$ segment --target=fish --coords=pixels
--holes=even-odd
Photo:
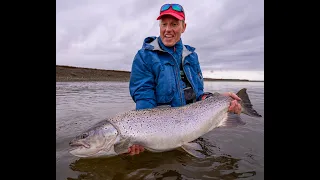
[[[77,157],[84,158],[110,157],[128,153],[128,148],[135,144],[143,146],[147,150],[154,153],[170,151],[180,148],[184,151],[193,156],[199,158],[204,158],[203,149],[198,143],[192,142],[195,140],[216,128],[225,127],[229,128],[247,124],[241,118],[240,114],[235,114],[227,111],[231,101],[235,99],[216,92],[206,99],[179,107],[159,107],[146,109],[136,110],[135,109],[119,113],[114,116],[106,118],[77,135],[69,142],[70,148],[69,153]],[[239,102],[242,108],[241,113],[254,117],[262,117],[253,107],[248,95],[246,88],[243,88],[236,93],[241,99]]]

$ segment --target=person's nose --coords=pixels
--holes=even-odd
[[[166,32],[170,32],[172,29],[173,28],[172,27],[170,25],[166,26],[166,30],[165,28]]]

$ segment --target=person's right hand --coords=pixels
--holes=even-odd
[[[128,153],[130,153],[130,155],[134,155],[139,154],[139,153],[144,151],[144,147],[139,145],[132,145],[130,148],[129,146]]]
[[[227,93],[223,93],[223,95],[232,97],[235,100],[231,101],[228,111],[231,112],[235,113],[236,114],[240,114],[242,109],[240,103],[237,101],[242,99],[235,94],[231,92],[225,92]]]

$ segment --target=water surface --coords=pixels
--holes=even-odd
[[[74,157],[68,153],[68,142],[77,134],[103,119],[113,116],[118,113],[129,110],[134,109],[135,106],[129,94],[127,82],[56,82],[56,176],[58,180],[71,180],[90,179],[94,180],[119,179],[264,179],[264,83],[262,82],[205,82],[205,91],[214,92],[226,92],[231,91],[236,92],[242,88],[246,88],[254,108],[263,116],[262,118],[253,118],[242,114],[242,119],[246,122],[245,126],[230,128],[223,128],[215,129],[211,132],[198,139],[197,142],[204,146],[210,157],[206,159],[197,159],[181,151],[177,150],[160,153],[151,153],[146,151],[138,155],[132,156],[120,156],[109,158],[85,159],[81,159]]]

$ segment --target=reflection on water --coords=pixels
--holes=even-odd
[[[75,171],[82,172],[77,178],[67,178],[70,179],[142,179],[159,179],[171,177],[175,179],[195,178],[202,179],[236,179],[240,178],[251,177],[255,175],[256,171],[238,171],[240,159],[233,158],[229,155],[223,155],[201,160],[195,158],[181,151],[177,150],[163,153],[152,153],[146,152],[136,156],[123,155],[118,157],[93,159],[80,159],[75,161],[70,164],[70,168]]]
[[[152,153],[146,152],[136,156],[123,156],[104,159],[106,158],[92,159],[80,159],[75,161],[70,164],[70,168],[74,171],[82,172],[75,178],[67,178],[71,180],[89,179],[162,179],[166,178],[181,179],[191,178],[202,179],[236,179],[240,178],[251,177],[255,175],[255,171],[238,171],[240,159],[233,158],[228,155],[213,157],[203,160],[197,160],[183,152],[177,150],[164,153]]]
[[[109,158],[81,159],[71,156],[68,152],[68,143],[75,135],[101,120],[127,110],[133,109],[134,105],[129,94],[127,83],[105,82],[70,82],[66,83],[57,83],[56,88],[56,111],[57,116],[56,123],[56,173],[57,179],[67,179],[72,180],[79,179],[93,179],[97,180],[104,179],[263,179],[264,173],[264,118],[253,118],[242,114],[242,118],[247,124],[243,126],[235,128],[220,128],[213,131],[196,140],[204,149],[202,153],[208,156],[206,159],[196,159],[180,149],[172,151],[160,153],[152,153],[146,151],[138,155],[133,156],[125,155]],[[215,92],[237,91],[242,88],[246,87],[254,107],[263,117],[264,115],[264,88],[263,83],[237,82],[205,82],[206,91]]]

